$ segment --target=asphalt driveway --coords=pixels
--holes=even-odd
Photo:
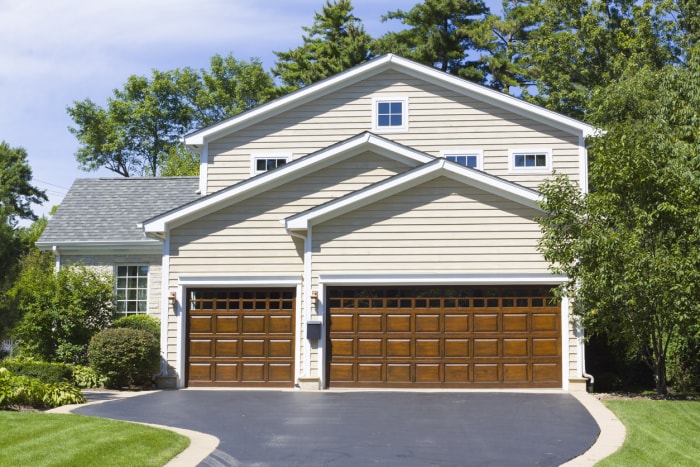
[[[595,442],[600,430],[592,417],[574,397],[566,393],[396,392],[339,392],[178,390],[166,391],[76,408],[73,413],[172,426],[208,433],[221,439],[220,446],[200,465],[211,466],[247,465],[264,466],[357,466],[362,465],[439,466],[556,466],[581,454]]]

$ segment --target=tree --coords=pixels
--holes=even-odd
[[[273,79],[263,70],[260,61],[242,62],[232,57],[215,55],[210,61],[211,69],[196,71],[190,68],[163,72],[154,70],[150,78],[131,75],[122,89],[114,91],[105,109],[89,99],[77,102],[67,109],[76,126],[69,128],[81,144],[75,156],[81,169],[91,171],[103,167],[125,177],[134,176],[157,176],[168,166],[168,175],[192,175],[192,164],[166,164],[172,154],[182,155],[181,139],[188,132],[231,116],[258,105],[274,95]],[[188,173],[173,173],[176,168],[187,170]]]
[[[280,78],[287,87],[287,92],[316,82],[364,62],[370,58],[370,46],[372,39],[365,31],[361,20],[352,14],[353,8],[351,0],[339,0],[332,2],[328,0],[320,13],[315,13],[313,26],[302,28],[307,34],[302,36],[303,46],[284,52],[275,52],[278,60],[271,73]]]
[[[620,78],[627,69],[641,70],[646,67],[657,70],[668,64],[677,63],[677,57],[673,51],[675,39],[671,37],[669,20],[658,7],[663,0],[552,0],[530,0],[523,8],[533,25],[522,50],[523,56],[522,63],[528,70],[529,76],[536,84],[538,92],[529,99],[550,109],[583,120],[589,108],[590,101],[594,93]]]
[[[535,84],[529,76],[528,70],[525,64],[523,51],[536,21],[530,13],[528,0],[504,0],[502,4],[503,8],[503,17],[490,14],[481,21],[474,22],[468,26],[475,48],[481,51],[481,55],[478,61],[478,66],[485,78],[485,84],[497,90],[508,93],[511,87],[519,88],[521,95],[528,96],[528,87]]]
[[[656,390],[660,395],[667,392],[667,355],[672,342],[700,335],[700,203],[700,134],[697,130],[700,112],[700,64],[695,58],[689,67],[666,67],[661,70],[629,70],[622,79],[597,94],[592,117],[606,129],[606,133],[590,141],[590,193],[582,197],[577,186],[565,177],[557,176],[542,186],[544,215],[540,221],[544,232],[539,246],[545,258],[552,263],[553,272],[566,274],[570,280],[560,292],[573,296],[574,311],[589,332],[603,332],[639,354],[654,371]]]
[[[478,20],[488,13],[488,9],[481,0],[426,0],[408,11],[398,10],[390,12],[382,17],[383,21],[397,19],[410,28],[397,32],[390,32],[378,39],[374,45],[375,50],[380,53],[391,52],[455,75],[476,81],[483,81],[483,75],[479,69],[475,60],[469,60],[469,55],[477,48],[472,36],[472,29]]]
[[[32,212],[31,204],[40,204],[48,200],[45,192],[31,185],[32,172],[27,160],[26,150],[20,147],[13,148],[3,141],[0,144],[0,211],[1,221],[15,227],[20,219],[36,220],[37,216]]]
[[[51,252],[34,251],[24,258],[21,272],[13,288],[8,292],[8,296],[16,301],[18,309],[22,317],[12,333],[19,346],[21,354],[49,361],[62,361],[68,363],[87,364],[87,347],[92,336],[109,325],[114,317],[113,301],[113,281],[111,275],[81,266],[71,265],[61,268],[58,272],[53,271],[53,257]]]

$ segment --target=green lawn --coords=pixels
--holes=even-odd
[[[616,453],[596,465],[601,466],[698,466],[700,462],[700,401],[632,400],[605,400],[605,405],[614,412],[627,428],[627,434],[623,447]]]
[[[189,439],[171,431],[130,423],[76,415],[0,411],[0,466],[161,466],[183,450],[189,445]]]

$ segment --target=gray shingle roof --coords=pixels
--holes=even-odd
[[[196,192],[199,187],[199,177],[156,177],[154,178],[108,178],[76,179],[63,201],[39,239],[39,244],[58,244],[70,242],[128,242],[149,240],[137,225],[145,220],[190,202],[200,197]]]

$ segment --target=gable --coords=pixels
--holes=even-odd
[[[308,191],[309,187],[297,181],[312,174],[319,174],[324,185],[332,187],[344,180],[350,190],[355,190],[393,174],[400,169],[407,170],[435,158],[368,133],[364,133],[273,170],[262,174],[203,198],[164,215],[151,219],[144,223],[144,231],[154,236],[174,227],[188,223],[229,206],[254,197],[282,186],[299,185],[295,190]],[[393,167],[389,172],[370,175],[366,173],[387,166]],[[369,153],[373,156],[356,159],[348,166],[343,162]],[[331,182],[331,174],[336,174],[337,182]],[[325,191],[316,187],[318,193]]]
[[[534,211],[540,211],[538,206],[539,196],[537,192],[476,170],[464,167],[458,164],[442,159],[437,159],[419,167],[353,193],[326,203],[304,212],[284,219],[286,228],[291,231],[304,231],[315,225],[323,223],[335,218],[358,210],[391,196],[409,191],[415,187],[440,177],[451,179],[462,185],[470,186],[482,191],[510,201]]]

